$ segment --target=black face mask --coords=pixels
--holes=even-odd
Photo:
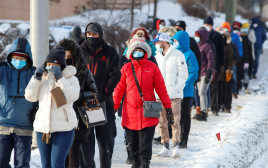
[[[95,54],[97,50],[99,47],[100,42],[100,38],[86,37],[87,45],[89,49],[91,55]]]
[[[73,65],[73,62],[71,58],[67,58],[69,59],[66,59],[66,65]]]
[[[180,29],[176,29],[178,33],[180,31],[182,31]]]

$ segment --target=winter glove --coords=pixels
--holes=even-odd
[[[244,69],[248,69],[249,67],[249,63],[244,63]]]
[[[166,108],[166,115],[168,123],[168,124],[173,125],[174,123],[174,118],[173,113],[171,108]]]
[[[206,73],[205,82],[206,84],[210,82],[211,81],[212,73],[212,72],[209,68]]]
[[[54,74],[54,75],[56,79],[56,80],[60,79],[62,75],[62,71],[61,71],[59,66],[52,66],[50,70],[51,73]]]
[[[34,76],[34,78],[40,81],[42,78],[42,76],[45,70],[42,68],[40,67],[36,69]]]
[[[231,80],[233,71],[228,69],[226,71],[226,82],[230,82]]]

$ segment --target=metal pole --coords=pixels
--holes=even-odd
[[[133,27],[134,17],[134,7],[135,3],[134,5],[134,0],[132,0],[131,13],[131,22],[130,29],[131,31]]]
[[[154,14],[153,19],[155,20],[157,16],[157,0],[154,0]]]
[[[30,0],[30,41],[32,52],[33,58],[33,62],[34,66],[39,67],[42,65],[49,51],[49,1],[47,0]]]

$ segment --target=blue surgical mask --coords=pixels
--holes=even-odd
[[[246,33],[246,35],[249,31],[249,29],[247,28],[241,28],[240,32],[242,33]]]
[[[199,43],[200,41],[200,37],[195,37],[196,42]]]
[[[159,27],[161,29],[165,27],[164,25],[160,24]]]
[[[179,42],[174,42],[173,45],[176,49],[180,47]]]
[[[12,59],[11,64],[17,69],[21,69],[26,66],[27,62],[26,64],[26,60],[24,60]]]
[[[155,46],[157,51],[161,53],[163,52],[163,48],[160,47],[160,44],[156,44]]]
[[[144,55],[144,53],[140,51],[134,51],[133,54],[133,58],[142,58]]]
[[[52,67],[53,66],[46,66],[46,70],[49,71]]]

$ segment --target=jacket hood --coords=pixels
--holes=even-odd
[[[220,33],[226,37],[226,43],[229,44],[232,42],[231,36],[229,32],[225,31],[221,31]]]
[[[142,30],[143,31],[145,35],[145,39],[149,41],[150,39],[148,31],[144,28],[142,27],[140,27],[136,29],[132,32],[131,37],[132,37],[138,32],[136,31]]]
[[[103,36],[103,30],[101,26],[101,25],[96,22],[92,22],[88,24],[85,29],[85,38],[86,36],[87,31],[86,33],[86,31],[89,25],[94,24],[98,29],[100,33],[99,32],[99,36],[102,40]]]
[[[209,32],[204,28],[200,28],[200,29],[196,31],[199,35],[200,34],[201,37],[200,38],[201,42],[200,40],[200,44],[206,43],[208,41],[209,37]]]
[[[136,40],[132,42],[131,42],[129,46],[127,51],[126,58],[131,59],[132,54],[135,48],[141,48],[146,51],[147,57],[147,59],[150,58],[151,54],[151,49],[149,45],[144,41],[140,40]]]
[[[155,29],[159,30],[159,28],[160,30],[159,25],[161,21],[166,22],[164,20],[160,19],[155,19],[154,22],[154,29]]]
[[[166,33],[171,37],[172,37],[176,34],[177,30],[173,27],[165,27],[161,29],[160,29],[159,33]]]
[[[260,22],[259,18],[258,17],[254,17],[252,20],[252,24],[259,24]]]
[[[27,39],[21,38],[17,38],[12,44],[10,48],[7,53],[7,61],[9,65],[13,68],[14,68],[12,64],[11,63],[11,53],[16,52],[20,52],[28,54],[30,56],[27,59],[27,64],[26,69],[28,69],[32,67],[33,66],[33,62],[32,57],[31,48],[30,44]]]
[[[62,71],[62,75],[67,79],[70,78],[76,74],[77,72],[76,68],[73,66],[66,66],[66,68]]]
[[[189,49],[190,47],[190,39],[188,33],[185,31],[179,31],[170,39],[176,39],[179,43],[180,47],[179,45],[179,48],[176,48],[182,51],[185,51]]]
[[[69,50],[71,52],[72,56],[73,63],[77,70],[77,74],[76,75],[79,80],[79,81],[83,81],[84,76],[87,74],[87,66],[83,56],[83,53],[81,48],[74,40],[70,39],[64,39],[60,41],[58,45],[63,47],[65,51],[66,50]]]

